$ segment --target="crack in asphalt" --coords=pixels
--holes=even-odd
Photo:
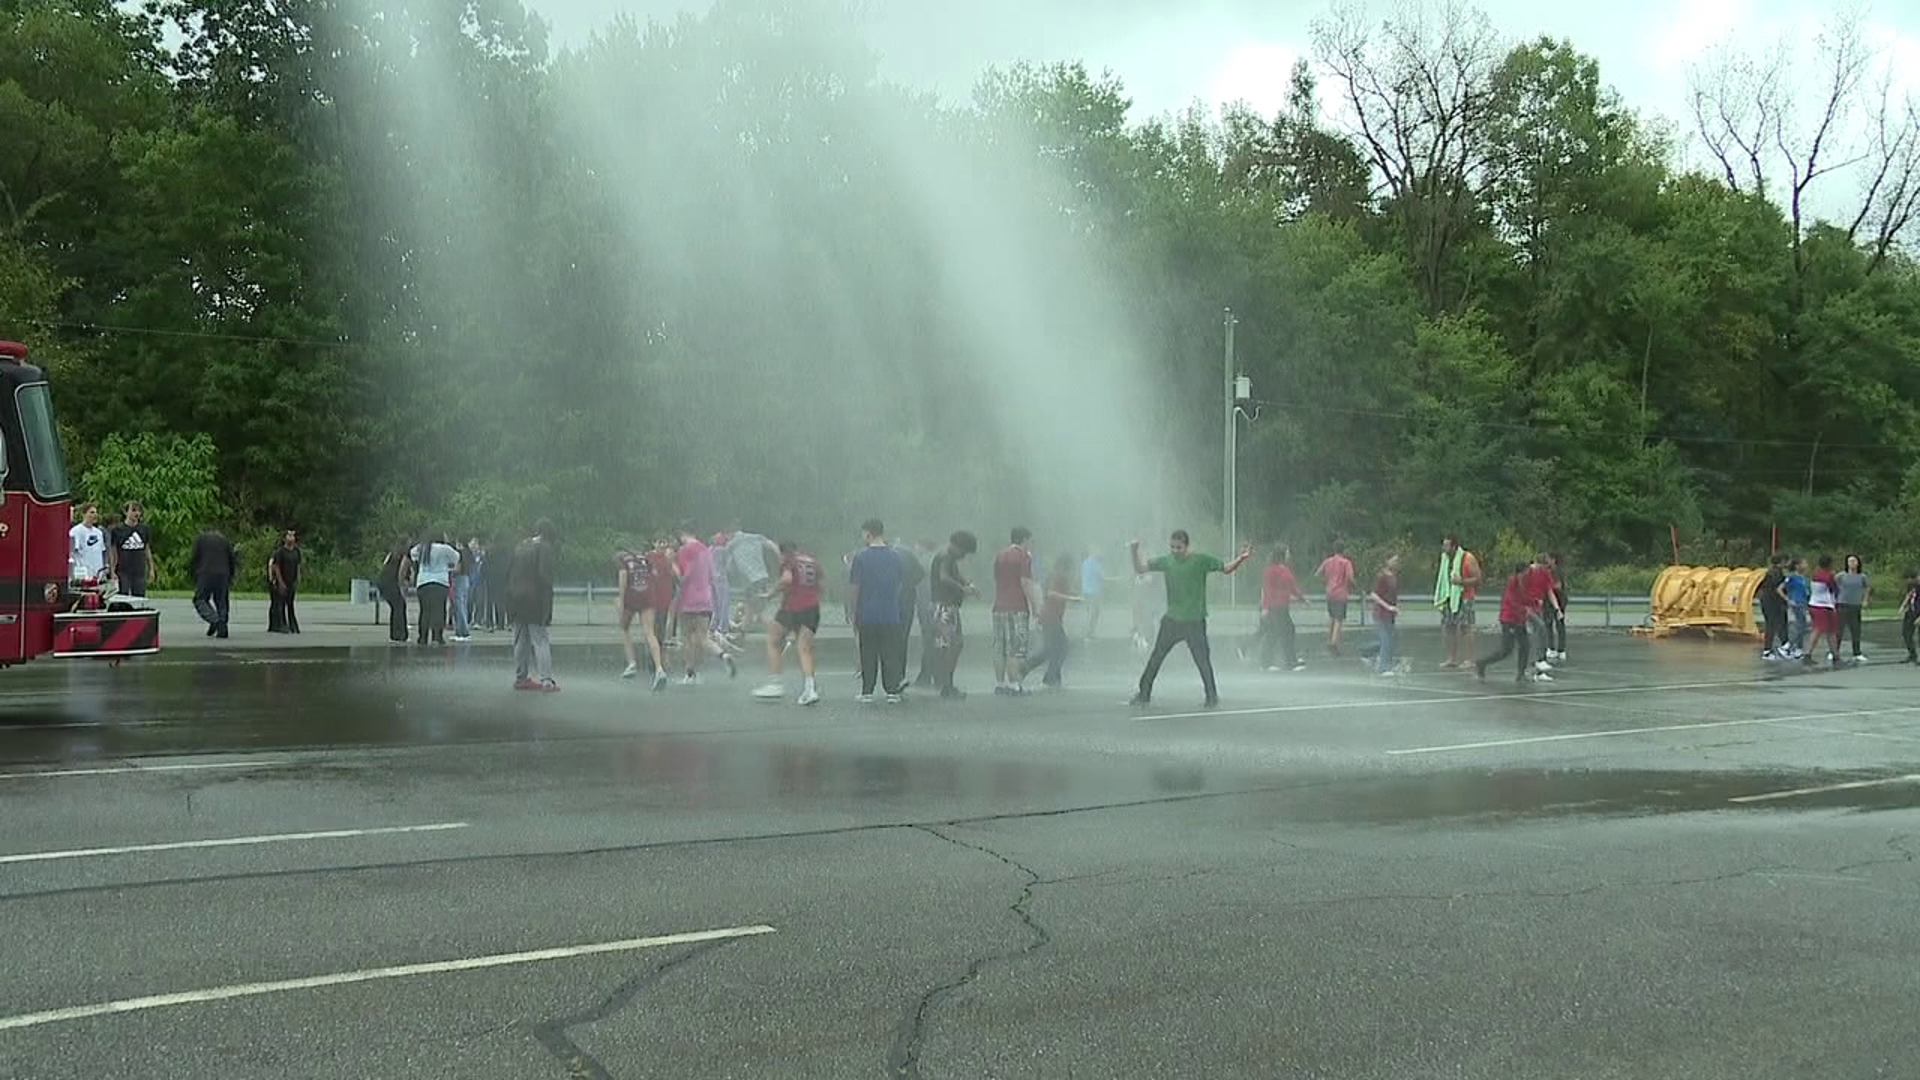
[[[1905,844],[1911,837],[1907,834],[1900,834],[1889,838],[1884,845],[1899,854],[1892,857],[1878,858],[1845,865],[1829,871],[1835,874],[1844,874],[1852,871],[1880,865],[1910,864],[1920,860],[1920,856]]]
[[[1038,951],[1052,942],[1052,935],[1032,914],[1028,908],[1042,880],[1037,872],[1015,859],[989,847],[956,838],[931,825],[915,825],[914,829],[954,845],[987,855],[1019,873],[1025,878],[1018,896],[1008,908],[1020,921],[1028,932],[1029,940],[1018,948],[984,955],[971,960],[959,977],[931,988],[921,995],[913,1007],[897,1026],[887,1056],[888,1076],[918,1080],[922,1043],[930,1014],[945,999],[976,980],[992,964],[1013,962]]]
[[[674,970],[717,949],[734,943],[729,939],[700,943],[645,971],[635,975],[620,984],[596,1005],[581,1012],[536,1023],[530,1029],[532,1036],[566,1069],[569,1080],[615,1080],[614,1074],[601,1062],[577,1044],[569,1033],[571,1029],[604,1021],[628,1007],[645,990]]]

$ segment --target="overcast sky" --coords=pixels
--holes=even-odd
[[[1199,100],[1211,104],[1240,97],[1268,112],[1278,103],[1292,59],[1309,49],[1309,23],[1329,9],[1325,0],[872,0],[874,41],[890,77],[962,97],[985,66],[1019,60],[1083,59],[1096,70],[1107,67],[1123,78],[1140,112],[1157,114]],[[1485,0],[1480,4],[1506,36],[1516,39],[1544,34],[1570,38],[1577,47],[1600,58],[1603,75],[1634,107],[1683,121],[1686,115],[1686,68],[1700,53],[1731,36],[1758,45],[1781,39],[1810,40],[1835,8],[1833,3],[1779,0],[1610,0],[1543,4],[1530,0]],[[557,46],[577,42],[620,11],[647,18],[706,8],[706,0],[529,0],[553,27]],[[1881,1],[1868,7],[1869,25],[1911,72],[1920,72],[1920,3]]]

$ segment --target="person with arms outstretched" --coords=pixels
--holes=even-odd
[[[1171,534],[1169,553],[1150,560],[1143,559],[1138,539],[1128,546],[1135,574],[1161,573],[1165,579],[1166,611],[1160,622],[1157,638],[1131,703],[1140,707],[1151,703],[1153,687],[1162,664],[1175,645],[1185,641],[1201,676],[1207,708],[1219,703],[1207,632],[1206,578],[1213,573],[1232,574],[1251,558],[1252,544],[1243,545],[1235,559],[1225,564],[1216,556],[1192,551],[1186,530],[1177,530]]]

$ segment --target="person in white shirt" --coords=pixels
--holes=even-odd
[[[410,552],[419,607],[417,644],[445,645],[451,577],[459,562],[459,552],[452,546],[450,535],[441,532],[436,540],[423,541]]]
[[[106,563],[106,536],[98,524],[98,509],[93,503],[84,505],[81,521],[70,528],[70,575],[72,579],[97,579],[103,576]]]

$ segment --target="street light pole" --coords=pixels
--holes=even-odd
[[[1235,329],[1237,321],[1230,307],[1224,310],[1223,391],[1224,413],[1223,498],[1223,558],[1231,558],[1236,543],[1237,523],[1237,429],[1235,418]],[[1230,607],[1235,601],[1237,592],[1234,580],[1230,575],[1228,582]]]

